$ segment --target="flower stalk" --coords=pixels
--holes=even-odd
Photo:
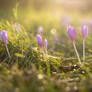
[[[81,62],[78,52],[76,48],[75,42],[73,40],[73,43],[74,49],[78,59],[78,60],[81,65]]]
[[[85,40],[83,40],[83,62],[85,62]]]
[[[82,32],[81,32],[83,39],[83,62],[85,62],[85,42],[88,32],[88,28],[85,24],[82,28]]]
[[[9,57],[10,58],[11,58],[7,45],[8,44],[5,45],[7,53]]]

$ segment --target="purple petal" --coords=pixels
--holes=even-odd
[[[44,42],[44,47],[46,51],[47,49],[47,39],[45,39]]]
[[[14,25],[15,30],[17,27],[16,22]]]
[[[15,22],[14,27],[14,29],[18,32],[20,32],[20,24],[16,24]]]
[[[77,35],[76,32],[75,28],[73,28],[73,27],[69,25],[67,28],[67,33],[70,40],[74,41],[75,40]]]
[[[85,39],[88,33],[88,28],[85,24],[82,28],[82,35],[83,39]]]
[[[5,44],[7,44],[8,36],[8,31],[4,30],[3,31],[2,33],[1,31],[1,38]]]
[[[57,36],[55,34],[53,37],[54,42],[55,41],[57,41]]]
[[[36,40],[39,47],[42,48],[42,38],[39,34],[37,35],[36,36]]]

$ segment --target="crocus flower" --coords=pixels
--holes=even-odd
[[[17,27],[16,22],[14,25],[15,30]]]
[[[38,34],[42,35],[43,33],[43,28],[40,26],[38,29]]]
[[[80,33],[82,33],[83,41],[83,62],[85,62],[85,40],[88,33],[88,28],[85,24],[82,28],[82,32]]]
[[[57,36],[55,35],[53,35],[53,40],[56,41],[57,41]]]
[[[38,33],[36,36],[36,40],[39,47],[42,48],[42,38]]]
[[[11,58],[7,45],[8,35],[8,31],[4,30],[2,30],[4,31],[0,33],[1,38],[3,42],[5,45],[9,58]]]
[[[85,24],[82,28],[82,35],[83,39],[85,39],[88,33],[88,28]]]
[[[4,30],[3,29],[3,33],[2,31],[0,35],[1,35],[1,38],[5,45],[6,43],[7,45],[8,35],[8,31]]]
[[[14,27],[17,32],[20,32],[20,24],[16,24],[15,22]]]
[[[75,40],[77,36],[75,28],[69,25],[67,28],[67,32],[69,39],[71,39],[73,42]]]
[[[44,53],[45,57],[48,57],[47,48],[48,42],[47,44],[47,39],[45,39],[44,41],[44,45],[45,55]]]
[[[77,35],[76,32],[75,28],[69,25],[67,28],[67,33],[70,40],[72,40],[72,41],[74,48],[75,51],[79,62],[81,65],[81,61],[77,50],[76,47],[74,40],[75,40]]]
[[[47,49],[47,39],[45,39],[44,42],[44,47],[46,51]]]

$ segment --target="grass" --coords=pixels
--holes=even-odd
[[[91,92],[92,88],[92,61],[91,63],[92,58],[91,53],[92,55],[91,42],[91,32],[88,33],[90,33],[86,40],[86,62],[81,65],[79,63],[74,52],[74,50],[71,42],[68,38],[66,32],[66,28],[61,24],[60,23],[60,19],[57,15],[51,16],[52,15],[43,11],[41,12],[37,12],[33,10],[31,10],[31,14],[29,13],[24,16],[23,17],[24,13],[23,14],[20,18],[20,16],[16,17],[17,16],[17,12],[15,10],[15,15],[9,20],[3,19],[0,23],[0,30],[6,29],[8,32],[9,37],[8,40],[7,46],[8,46],[11,57],[11,59],[9,59],[4,45],[1,39],[0,40],[1,47],[0,48],[0,92],[62,92]],[[44,29],[43,38],[47,38],[48,42],[48,53],[50,57],[47,57],[43,55],[38,47],[35,38],[36,33],[37,35],[37,29],[39,25],[42,25]],[[77,30],[78,36],[76,40],[76,45],[82,61],[82,38],[80,34],[78,23],[78,22],[79,21],[74,19],[72,23],[78,31]],[[57,32],[58,41],[56,42],[53,41],[53,38],[50,31],[52,28],[56,28]],[[15,22],[19,23],[20,25],[20,32],[18,32],[13,27]],[[77,15],[72,18],[77,17],[78,20],[79,18],[80,15]],[[82,15],[81,15],[81,16],[85,17]]]

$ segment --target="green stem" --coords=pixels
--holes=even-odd
[[[11,58],[7,45],[8,44],[5,45],[9,58]]]
[[[83,62],[85,62],[85,40],[83,40]]]
[[[74,50],[75,50],[79,63],[81,64],[81,62],[78,52],[76,48],[75,42],[73,41]]]

